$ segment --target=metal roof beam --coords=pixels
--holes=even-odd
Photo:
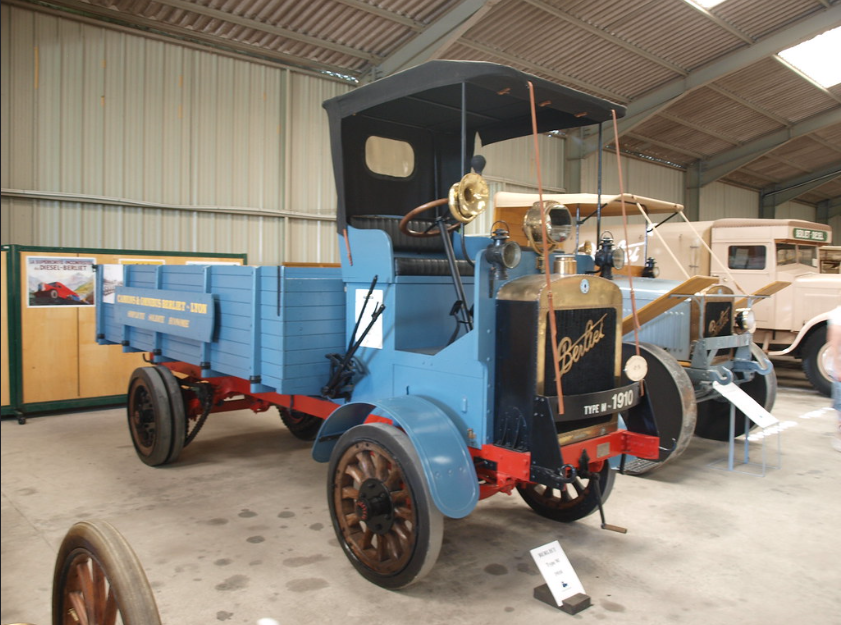
[[[837,152],[841,152],[841,146],[832,143],[814,135],[809,135],[808,139],[817,143],[827,148]]]
[[[666,112],[659,113],[659,117],[710,136],[735,146],[739,145],[741,143],[732,137],[716,131],[702,125],[684,119]]]
[[[576,17],[541,0],[522,0],[547,13],[570,23],[615,45],[647,59],[680,75],[685,76],[689,74],[687,70],[642,48],[617,37],[602,29]]]
[[[501,0],[463,0],[460,3],[380,63],[372,68],[373,78],[380,78],[435,58],[470,28],[497,4]]]
[[[793,65],[778,55],[773,57],[777,62],[791,71],[815,88],[819,90],[827,96],[837,102],[841,103],[841,98],[830,90],[819,83],[813,78],[802,71],[797,67]]]
[[[790,179],[760,190],[760,199],[763,205],[777,206],[800,196],[819,187],[836,178],[841,178],[841,160],[821,170]]]
[[[686,76],[675,80],[628,104],[626,116],[618,123],[620,135],[631,130],[692,91],[750,65],[760,60],[832,28],[841,23],[841,2],[827,9],[822,11],[758,41],[752,45],[743,47],[691,72]],[[594,152],[599,149],[598,140],[594,135],[587,139],[586,154]],[[612,137],[604,136],[602,147],[611,141]]]
[[[156,3],[188,12],[199,14],[261,32],[281,37],[314,46],[327,49],[371,62],[376,62],[380,58],[375,55],[349,46],[333,43],[324,39],[301,34],[285,28],[273,26],[259,21],[242,17],[231,13],[211,8],[192,2],[181,0],[155,0]],[[217,37],[218,40],[228,42],[227,38]]]
[[[792,122],[772,112],[713,83],[709,83],[706,87],[727,98],[742,105],[751,110],[777,122],[783,126],[790,126]]]
[[[336,2],[356,9],[362,11],[370,13],[397,23],[419,32],[425,29],[425,25],[421,22],[417,21],[413,19],[386,9],[370,4],[361,0],[333,0]]]
[[[656,140],[647,136],[631,132],[626,134],[626,136],[632,139],[665,149],[692,157],[700,161],[704,159],[706,155],[678,146],[672,145],[666,142]]]
[[[719,17],[709,10],[693,2],[688,2],[687,4],[696,10],[709,20],[713,22],[722,29],[726,30],[735,36],[749,44],[753,43],[754,40],[748,35],[734,26],[734,25]]]
[[[527,60],[495,49],[480,43],[464,39],[457,42],[461,45],[497,57],[502,61],[522,67],[533,73],[542,74],[564,85],[584,90],[615,102],[624,102],[623,96],[592,84],[588,83]]]
[[[700,184],[704,186],[744,166],[774,149],[794,139],[808,134],[837,123],[841,123],[841,107],[840,107],[812,117],[786,128],[768,134],[755,140],[711,158],[702,164],[702,170]]]

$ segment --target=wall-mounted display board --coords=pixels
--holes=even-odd
[[[245,254],[206,255],[187,253],[39,247],[8,245],[2,247],[2,416],[16,416],[23,423],[26,414],[122,403],[125,399],[126,385],[132,371],[143,364],[143,354],[123,352],[121,346],[100,346],[95,341],[95,272],[109,265],[134,264],[246,264]]]

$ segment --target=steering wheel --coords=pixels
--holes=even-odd
[[[448,204],[449,198],[442,198],[421,205],[413,209],[402,218],[399,224],[399,230],[406,235],[420,238],[437,236],[441,233],[438,228],[424,231],[417,231],[409,229],[409,223],[419,215],[436,207]],[[451,232],[457,229],[461,224],[456,223],[446,227],[446,232]]]

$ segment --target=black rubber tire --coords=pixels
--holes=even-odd
[[[517,485],[518,492],[527,504],[536,512],[542,516],[558,522],[572,522],[584,518],[598,509],[598,503],[596,492],[591,483],[594,478],[590,478],[585,481],[577,477],[574,482],[561,490],[553,489],[541,484]],[[598,475],[601,492],[602,503],[606,502],[612,490],[615,479],[615,473],[606,461]],[[570,492],[576,493],[573,497]]]
[[[720,397],[716,397],[698,403],[698,417],[695,429],[695,435],[706,439],[727,442],[730,438],[730,402]],[[755,373],[752,380],[739,384],[740,388],[767,410],[771,411],[775,402],[777,391],[777,379],[773,369],[765,376]],[[744,433],[744,413],[737,409],[735,415],[735,436]],[[754,429],[757,425],[750,421],[750,429]],[[754,345],[753,350],[761,353],[760,349]]]
[[[826,365],[829,359],[827,355],[829,351],[829,346],[827,338],[827,327],[823,326],[815,331],[807,340],[802,351],[802,364],[805,375],[814,388],[824,396],[831,397],[832,385],[832,379]]]
[[[696,426],[695,434],[702,438],[724,442],[729,441],[729,425],[730,403],[722,398],[714,398],[698,403],[698,422]],[[774,404],[777,388],[777,380],[775,370],[764,376],[755,373],[753,380],[749,382],[741,384],[740,388],[770,412]],[[737,409],[735,417],[735,436],[744,433],[744,413]],[[750,422],[750,430],[756,429],[756,423]]]
[[[167,463],[173,448],[173,421],[171,413],[169,394],[166,384],[155,367],[141,367],[134,371],[130,380],[127,398],[127,412],[128,424],[135,450],[142,461],[149,466],[159,466]]]
[[[403,588],[425,576],[432,568],[439,554],[443,538],[443,516],[433,502],[418,455],[406,434],[394,427],[383,424],[365,424],[353,428],[344,433],[333,450],[329,464],[327,490],[329,507],[334,530],[346,556],[361,575],[376,585],[389,589]],[[388,495],[386,506],[390,508],[394,520],[392,528],[376,532],[373,520],[370,527],[359,515],[361,499],[359,495],[363,485],[372,481],[378,483]]]
[[[113,526],[103,521],[87,521],[74,524],[65,536],[59,549],[53,574],[52,613],[52,625],[74,625],[80,621],[98,624],[115,622],[106,615],[119,614],[124,625],[161,625],[160,618],[153,593],[139,560],[125,539]],[[80,608],[86,612],[87,619],[77,618]],[[82,576],[87,583],[79,583]]]
[[[660,454],[656,462],[631,462],[625,468],[625,473],[632,475],[641,475],[661,468],[666,462],[678,458],[688,446],[696,427],[697,413],[694,387],[686,371],[674,357],[662,348],[648,343],[640,343],[640,355],[645,359],[648,369],[644,382],[645,394],[639,403],[622,415],[629,430],[650,434],[654,434],[640,426],[640,422],[649,419],[647,412],[651,412],[660,442]],[[623,362],[637,352],[633,343],[623,343]]]
[[[323,423],[323,419],[316,417],[278,405],[278,410],[282,421],[289,431],[297,438],[301,440],[308,441],[314,440],[320,428]]]
[[[185,399],[178,379],[168,368],[161,366],[154,367],[160,376],[166,387],[170,406],[170,411],[172,422],[172,445],[168,456],[165,462],[167,464],[175,462],[183,449],[187,433],[187,423]]]

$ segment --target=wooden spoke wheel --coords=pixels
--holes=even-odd
[[[134,371],[130,380],[127,401],[127,413],[129,429],[136,452],[143,462],[151,466],[158,466],[169,462],[174,448],[174,426],[169,388],[156,367],[141,367]]]
[[[393,589],[404,587],[426,575],[437,559],[443,536],[443,516],[432,501],[418,456],[406,434],[396,428],[382,424],[368,424],[352,428],[340,438],[331,456],[328,481],[328,502],[335,532],[346,555],[357,570],[368,580],[382,587]]]
[[[320,418],[287,408],[282,406],[278,406],[278,410],[282,421],[287,428],[293,435],[301,440],[308,441],[314,440],[323,422]]]
[[[615,474],[606,461],[601,470],[593,477],[586,479],[577,477],[570,483],[565,485],[561,488],[554,488],[541,484],[526,484],[517,486],[518,491],[526,503],[537,513],[552,520],[562,522],[571,522],[584,518],[598,509],[598,500],[593,480],[598,479],[601,492],[602,504],[606,501],[613,487]]]
[[[114,527],[103,521],[76,523],[66,535],[59,550],[54,571],[52,603],[52,625],[157,625],[161,623],[153,593],[139,560],[127,542]]]

